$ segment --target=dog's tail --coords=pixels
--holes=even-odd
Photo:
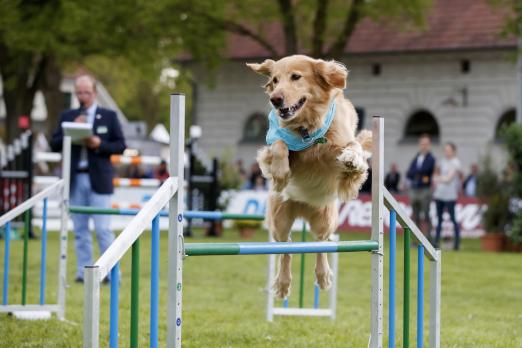
[[[361,145],[362,149],[363,149],[365,158],[370,158],[372,153],[372,132],[368,130],[363,130],[359,132],[359,133],[356,137],[357,142]]]

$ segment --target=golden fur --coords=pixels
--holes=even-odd
[[[265,89],[271,100],[283,101],[277,110],[280,125],[298,133],[302,126],[311,133],[322,126],[331,101],[335,100],[336,106],[335,116],[326,135],[327,143],[318,144],[299,152],[289,151],[284,141],[278,141],[259,150],[257,158],[264,176],[271,180],[272,186],[269,195],[267,221],[272,236],[277,241],[290,241],[290,229],[295,219],[301,217],[308,221],[317,239],[321,241],[327,240],[337,227],[338,223],[337,199],[345,201],[356,197],[362,183],[366,180],[368,167],[367,162],[371,149],[371,132],[365,130],[355,135],[359,119],[351,102],[345,99],[342,90],[346,87],[347,71],[344,66],[334,61],[317,60],[301,55],[295,55],[275,61],[269,59],[260,64],[246,64],[255,71],[269,77]],[[291,255],[281,255],[280,265],[274,285],[276,295],[281,298],[287,297],[290,291],[291,276],[290,267]],[[326,254],[318,254],[315,271],[318,284],[323,290],[330,287],[332,274],[329,267]],[[291,105],[297,110],[292,113]]]

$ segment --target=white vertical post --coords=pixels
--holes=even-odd
[[[274,295],[272,289],[274,279],[275,275],[275,269],[276,255],[271,253],[268,257],[269,265],[268,269],[267,282],[267,308],[266,317],[267,321],[272,322],[273,320],[274,299]],[[271,242],[274,241],[270,233],[269,241]]]
[[[436,249],[437,261],[430,261],[430,324],[429,322],[430,329],[429,334],[430,348],[440,348],[440,334],[441,288],[441,249]]]
[[[338,277],[338,273],[339,253],[333,253],[329,255],[331,255],[331,259],[333,274],[333,279],[332,286],[329,292],[329,299],[330,317],[331,321],[336,319],[336,305],[337,297]],[[338,242],[339,240],[339,235],[334,233],[331,237],[331,240]]]
[[[384,147],[383,143],[384,139],[383,129],[384,121],[382,117],[374,116],[372,122],[372,135],[373,139],[372,158],[372,229],[371,240],[378,241],[379,247],[378,251],[373,252],[371,258],[371,331],[370,348],[381,348],[383,343],[383,239],[384,232],[383,227],[383,211],[384,207],[383,192],[383,167]]]
[[[62,159],[62,176],[63,184],[60,208],[61,208],[60,244],[58,282],[58,311],[57,315],[59,320],[65,320],[66,291],[67,283],[66,284],[67,251],[68,228],[69,214],[69,202],[70,180],[71,141],[71,136],[63,136]]]
[[[99,266],[86,266],[84,270],[84,322],[83,345],[84,348],[99,348],[99,329],[100,295],[100,287]]]
[[[181,94],[171,94],[170,99],[170,169],[171,176],[177,177],[178,183],[177,193],[170,199],[169,206],[168,261],[168,312],[167,347],[181,347],[182,321],[182,272],[184,252],[183,247],[183,218],[184,196],[184,147],[185,143],[184,139],[185,125],[185,96]]]

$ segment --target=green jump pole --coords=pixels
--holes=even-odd
[[[27,278],[28,256],[28,249],[29,227],[29,210],[26,210],[24,217],[24,234],[23,255],[23,259],[22,282],[22,305],[26,305],[26,290]]]
[[[139,284],[140,250],[140,241],[138,238],[132,245],[131,288],[131,306],[130,345],[131,348],[138,348],[138,335],[139,313]]]
[[[299,308],[303,308],[304,306],[304,287],[305,265],[305,254],[301,254],[300,278],[300,282],[299,301]],[[301,236],[301,241],[304,242],[306,241],[306,222],[303,221],[303,226]]]
[[[404,277],[403,304],[403,347],[405,348],[409,347],[409,313],[410,303],[409,299],[410,295],[410,236],[411,232],[409,228],[404,228]]]

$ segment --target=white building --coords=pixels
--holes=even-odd
[[[365,20],[356,29],[347,46],[343,61],[350,71],[346,95],[358,109],[362,127],[370,127],[372,114],[385,117],[385,165],[396,162],[403,173],[417,150],[416,140],[420,133],[430,133],[435,141],[434,152],[438,158],[442,155],[442,144],[450,140],[455,143],[465,171],[491,147],[494,154],[501,153],[496,134],[500,124],[514,120],[517,102],[516,39],[500,36],[506,21],[506,9],[492,7],[488,0],[435,0],[428,19],[428,27],[423,31],[401,31]],[[208,86],[204,71],[192,62],[187,64],[194,72],[196,83],[193,121],[202,127],[203,134],[199,145],[210,155],[220,155],[227,149],[233,149],[247,166],[255,160],[255,152],[264,143],[269,107],[268,100],[261,86],[267,79],[255,74],[245,66],[245,62],[259,62],[270,57],[266,50],[248,38],[234,36],[229,38],[228,57],[217,72],[213,89]],[[284,39],[279,28],[269,28],[269,42],[278,42],[282,52]]]

